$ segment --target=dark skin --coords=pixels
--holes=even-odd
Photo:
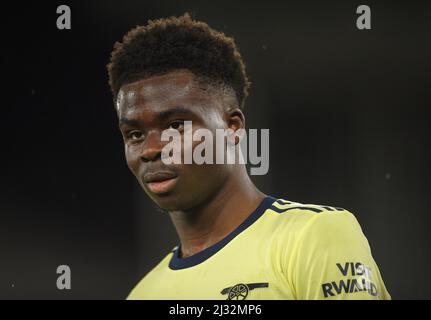
[[[193,122],[193,132],[200,128],[205,128],[215,133],[216,129],[231,129],[235,131],[245,127],[245,118],[233,94],[220,89],[199,85],[196,76],[188,70],[180,69],[161,75],[157,75],[122,86],[117,99],[117,108],[120,129],[124,139],[127,164],[149,197],[160,207],[168,211],[179,236],[181,244],[181,257],[187,257],[199,252],[221,240],[242,223],[257,207],[265,197],[252,183],[243,164],[179,164],[165,165],[161,160],[161,150],[168,142],[161,141],[162,131],[170,128],[178,130],[183,134],[183,122],[188,120]],[[192,148],[201,143],[193,142]]]

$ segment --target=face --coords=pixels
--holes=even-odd
[[[198,85],[195,76],[189,70],[178,70],[166,74],[155,76],[128,84],[123,86],[119,92],[117,102],[117,109],[119,120],[119,126],[124,141],[127,164],[147,194],[158,206],[169,211],[189,209],[201,205],[222,189],[227,179],[234,169],[233,165],[211,164],[177,164],[167,165],[162,162],[161,155],[162,149],[170,141],[161,141],[162,131],[169,129],[177,129],[184,138],[184,121],[192,121],[192,132],[202,128],[212,131],[215,137],[215,129],[238,129],[244,126],[244,116],[238,108],[226,109],[226,102],[219,89],[206,90]],[[201,142],[192,142],[193,149]]]

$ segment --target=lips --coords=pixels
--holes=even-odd
[[[157,194],[161,194],[166,193],[173,189],[173,188],[177,182],[178,177],[175,173],[171,172],[150,172],[145,174],[143,178],[144,182],[148,188],[151,192]]]

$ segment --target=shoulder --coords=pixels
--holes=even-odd
[[[273,201],[268,209],[280,214],[289,213],[307,213],[311,216],[315,216],[316,214],[327,213],[332,213],[349,212],[348,210],[335,206],[326,205],[318,204],[302,203],[281,198],[272,198]]]
[[[274,200],[268,208],[269,213],[274,217],[278,217],[279,221],[277,222],[294,222],[299,229],[305,228],[313,222],[319,225],[322,224],[321,228],[326,226],[325,223],[331,223],[325,227],[344,222],[358,223],[352,212],[346,209],[336,206],[317,204],[301,203],[278,198],[279,199],[274,198]]]
[[[309,242],[321,242],[321,244],[355,239],[359,236],[363,236],[361,228],[356,218],[352,212],[346,209],[336,206],[317,204],[301,203],[283,199],[275,199],[268,209],[267,215],[277,227],[276,236],[284,238],[290,242],[304,241]]]

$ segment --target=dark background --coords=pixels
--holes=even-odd
[[[270,128],[270,169],[268,175],[252,178],[265,193],[295,201],[344,207],[355,213],[371,245],[374,256],[389,291],[395,299],[431,298],[429,269],[431,258],[429,193],[430,161],[430,58],[431,5],[425,2],[317,1],[124,1],[29,1],[1,7],[1,67],[2,89],[0,192],[0,299],[45,299],[124,299],[136,282],[178,242],[168,217],[157,210],[140,190],[136,181],[126,166],[105,70],[113,43],[131,28],[150,19],[191,12],[199,19],[235,38],[245,60],[253,85],[246,107],[248,128]],[[367,3],[372,9],[372,30],[359,31],[356,27],[356,6]],[[56,267],[62,264],[70,265],[72,272],[72,290],[62,292],[56,288]],[[62,4],[70,5],[72,12],[72,30],[56,30],[56,7]]]

